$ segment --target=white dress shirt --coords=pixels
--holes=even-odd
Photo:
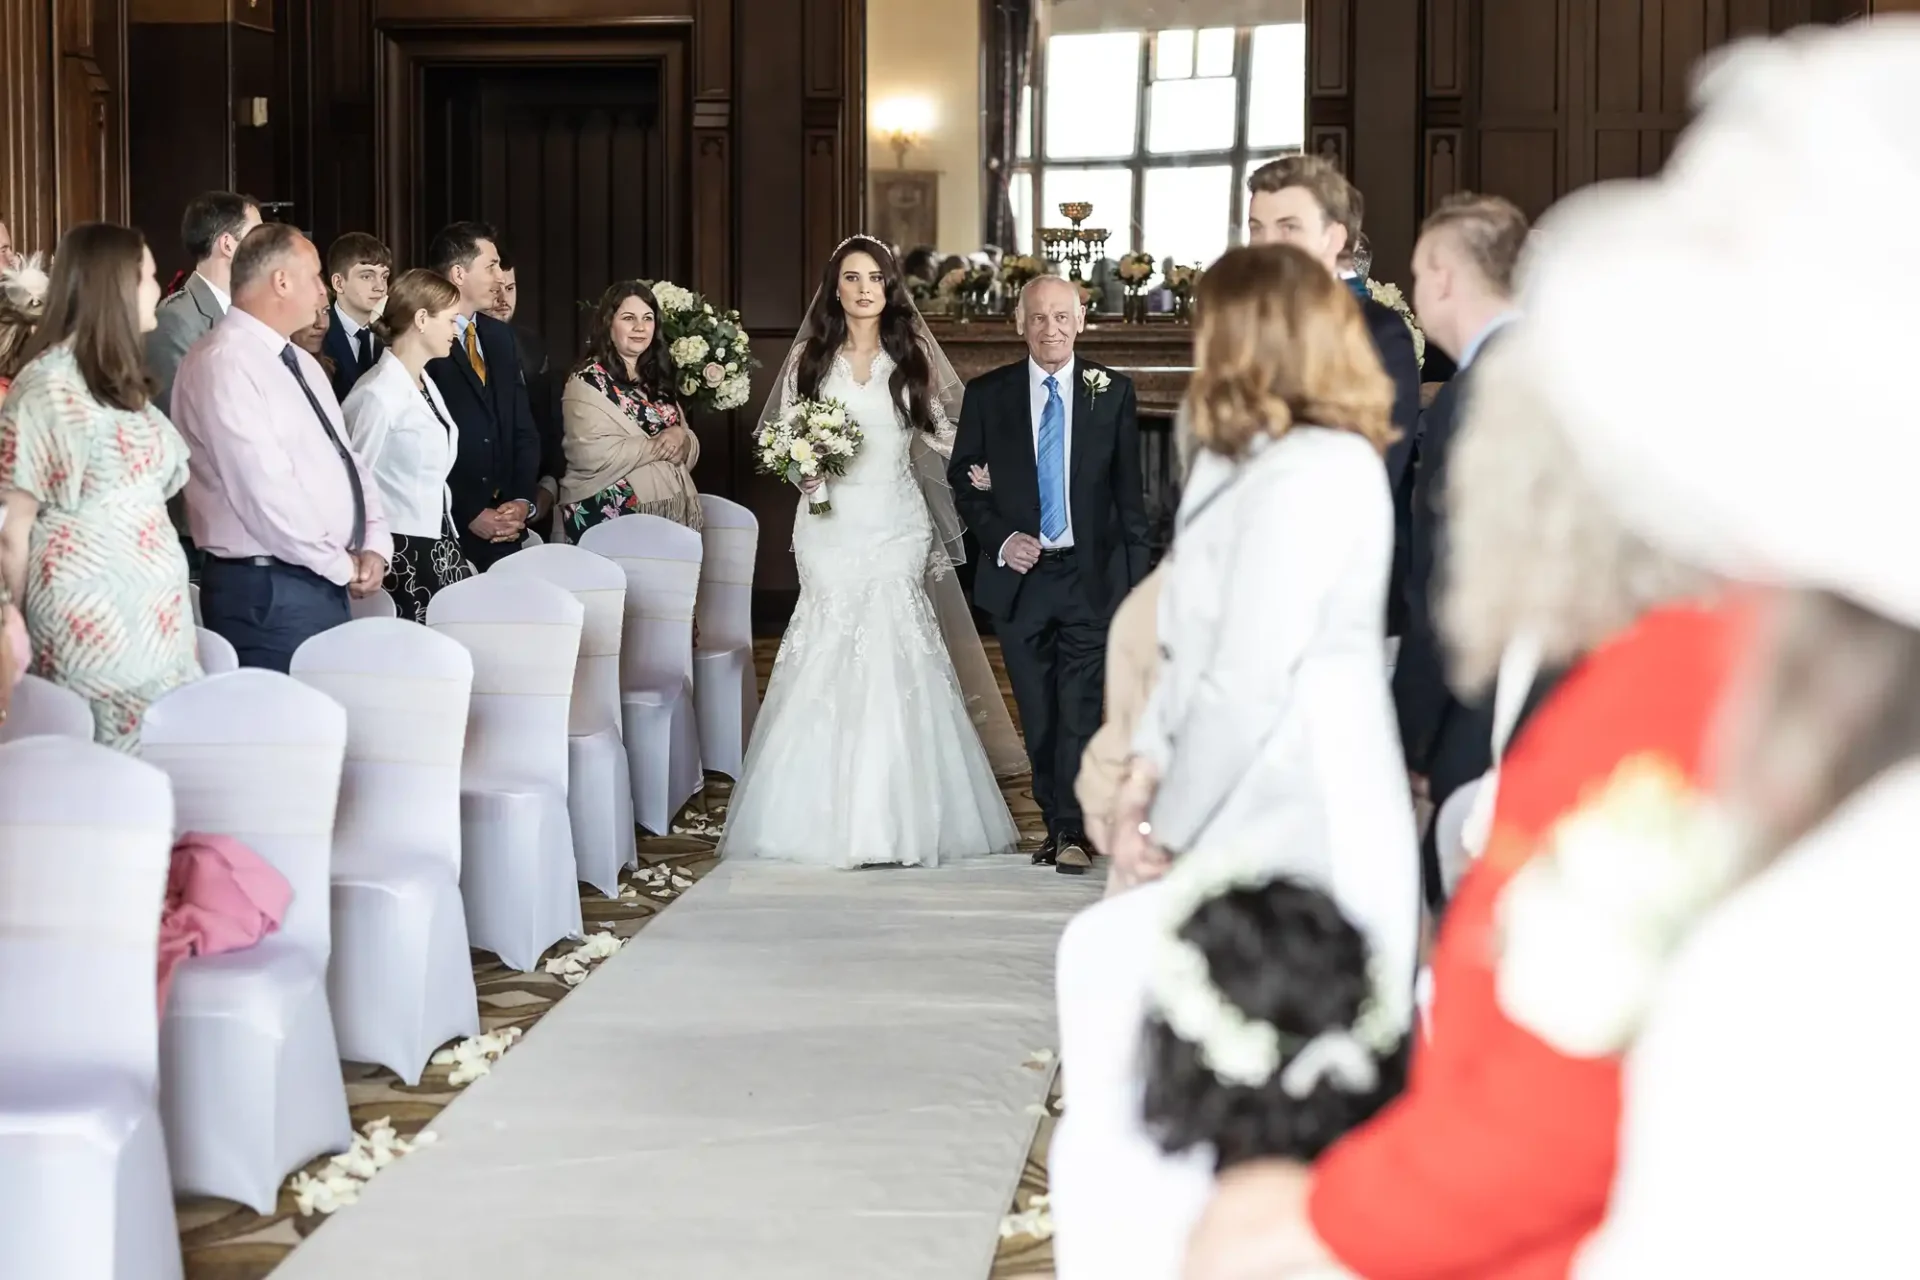
[[[357,359],[360,351],[360,333],[370,327],[358,322],[348,315],[337,301],[332,308],[350,347]],[[373,337],[369,334],[369,343]]]
[[[231,310],[231,297],[228,291],[215,284],[196,270],[194,274],[215,298],[223,313]]]
[[[1070,488],[1066,481],[1071,475],[1074,416],[1074,379],[1077,369],[1077,358],[1071,358],[1057,373],[1050,375],[1030,357],[1028,362],[1031,408],[1031,424],[1037,468],[1039,456],[1041,422],[1048,396],[1045,384],[1046,377],[1054,376],[1063,408],[1063,486]],[[1043,548],[1069,548],[1075,546],[1071,501],[1063,493],[1066,509],[1067,528],[1060,538],[1051,541],[1041,534],[1040,541]]]
[[[1027,363],[1030,388],[1030,424],[1037,472],[1039,459],[1040,431],[1048,394],[1044,384],[1047,377],[1054,376],[1063,408],[1063,483],[1069,492],[1065,497],[1067,527],[1060,539],[1050,540],[1036,530],[1035,535],[1044,549],[1069,548],[1075,546],[1070,491],[1074,411],[1074,378],[1077,367],[1077,357],[1071,358],[1057,373],[1050,375],[1030,357]],[[999,565],[1006,565],[1004,542],[997,557]]]
[[[416,384],[399,358],[388,349],[369,372],[357,381],[342,409],[352,446],[371,472],[392,532],[410,537],[438,538],[450,510],[450,490],[446,482],[458,451],[458,431],[452,415],[431,378]]]

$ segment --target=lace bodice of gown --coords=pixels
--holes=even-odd
[[[910,471],[912,435],[893,403],[888,384],[893,367],[885,352],[876,353],[868,381],[856,382],[845,356],[837,356],[819,391],[822,397],[840,401],[859,424],[864,438],[845,475],[828,480],[829,514],[812,516],[804,499],[800,501],[794,543],[802,581],[816,581],[824,574],[861,576],[896,573],[918,579],[926,572],[933,534],[925,503]]]

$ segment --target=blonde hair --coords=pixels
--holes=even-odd
[[[1326,427],[1359,434],[1382,453],[1398,436],[1391,424],[1393,393],[1352,293],[1311,256],[1292,246],[1272,245],[1232,249],[1201,277],[1196,292],[1195,369],[1184,404],[1195,441],[1214,452],[1238,457],[1258,435],[1280,436],[1296,424]]]
[[[1461,192],[1447,196],[1421,226],[1422,237],[1440,231],[1448,232],[1485,281],[1503,297],[1513,297],[1515,272],[1531,228],[1524,212],[1504,197]]]
[[[1507,645],[1523,634],[1538,639],[1546,666],[1566,664],[1656,605],[1704,593],[1713,585],[1706,575],[1671,560],[1625,529],[1592,484],[1551,408],[1525,346],[1525,334],[1516,328],[1476,358],[1458,433],[1449,453],[1444,503],[1448,519],[1437,620],[1451,655],[1450,674],[1463,693],[1481,693],[1491,684]]]
[[[418,313],[423,310],[433,315],[454,306],[460,301],[460,291],[439,273],[423,268],[412,268],[392,281],[382,313],[371,326],[381,341],[389,345],[411,328]]]

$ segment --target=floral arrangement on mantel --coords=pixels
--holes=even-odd
[[[1396,285],[1368,278],[1367,283],[1368,293],[1373,300],[1387,306],[1396,312],[1408,326],[1413,340],[1417,363],[1423,367],[1426,344],[1425,336],[1401,289]]]
[[[1047,273],[1046,264],[1038,258],[1028,255],[1006,255],[1001,262],[1000,280],[1004,290],[1011,295],[1016,295],[1027,283]]]
[[[1115,273],[1125,289],[1123,317],[1128,323],[1144,323],[1147,317],[1146,286],[1156,271],[1156,261],[1149,252],[1129,252],[1118,261]]]
[[[668,345],[668,352],[678,378],[680,397],[688,406],[723,413],[743,406],[750,397],[750,372],[760,364],[750,353],[750,341],[737,310],[718,310],[700,295],[666,280],[649,283],[662,312],[657,318]]]
[[[1163,282],[1173,296],[1175,304],[1174,313],[1176,319],[1184,321],[1190,318],[1193,294],[1204,271],[1201,266],[1177,264],[1169,258],[1163,266]]]

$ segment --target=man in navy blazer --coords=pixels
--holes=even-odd
[[[459,222],[446,227],[433,239],[428,256],[428,267],[445,275],[461,294],[455,350],[426,366],[456,419],[460,447],[449,480],[453,518],[467,556],[481,572],[521,546],[536,505],[541,449],[512,328],[488,314],[501,280],[497,233],[485,222]]]
[[[385,304],[393,262],[392,253],[381,241],[366,232],[350,232],[338,238],[328,250],[326,269],[334,301],[329,310],[329,328],[321,350],[333,361],[332,386],[337,399],[343,404],[358,379],[371,370],[385,347],[370,328]]]
[[[1342,276],[1341,262],[1350,245],[1358,242],[1363,206],[1360,194],[1333,164],[1316,156],[1292,155],[1270,162],[1249,175],[1248,238],[1251,244],[1278,243],[1292,244],[1320,259],[1331,273]],[[1395,387],[1391,418],[1400,435],[1384,457],[1395,511],[1395,549],[1386,623],[1388,635],[1403,635],[1406,624],[1402,592],[1410,555],[1412,466],[1419,428],[1421,368],[1408,324],[1395,310],[1369,297],[1364,280],[1349,271],[1347,276],[1384,369]]]

